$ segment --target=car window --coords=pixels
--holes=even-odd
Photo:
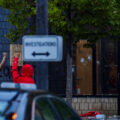
[[[47,100],[43,98],[39,98],[36,100],[35,107],[35,120],[57,120],[56,115],[52,108],[51,107],[51,106]]]
[[[80,120],[80,119],[76,113],[68,106],[63,102],[57,99],[51,99],[53,103],[58,111],[63,120]]]

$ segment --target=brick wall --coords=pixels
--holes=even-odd
[[[78,112],[78,114],[80,114],[85,113],[91,111],[95,111],[99,112],[108,116],[109,115],[117,115],[117,98],[112,97],[108,98],[107,97],[101,98],[89,97],[83,98],[79,97],[81,98],[73,98],[72,101],[72,106],[74,110]]]

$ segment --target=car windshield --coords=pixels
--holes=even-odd
[[[0,117],[6,109],[8,105],[8,102],[6,101],[0,101]],[[1,119],[0,118],[0,120],[1,120]]]

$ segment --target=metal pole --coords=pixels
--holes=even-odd
[[[92,88],[93,94],[94,95],[96,95],[96,44],[94,44],[92,50],[92,70],[93,82],[92,81],[93,85],[92,83],[93,88],[92,86],[93,90]]]
[[[39,35],[48,35],[48,0],[37,0],[36,7],[37,11],[36,18],[36,28],[37,26],[36,30],[36,34]]]
[[[118,115],[120,115],[120,51],[119,53],[120,47],[120,42],[118,42],[118,52],[117,50],[118,54],[118,83],[117,88],[118,86],[117,90],[118,88]]]
[[[48,35],[48,0],[37,0],[36,3],[36,8],[37,12],[36,17],[36,34],[39,35]],[[36,77],[36,82],[38,89],[41,89],[48,90],[49,86],[48,79],[48,63],[46,62],[38,62],[40,63],[36,63],[36,71],[35,75],[36,73],[35,79]]]
[[[72,36],[71,32],[68,31],[67,47],[67,62],[66,60],[67,66],[67,74],[66,89],[66,96],[68,104],[72,105],[72,84],[73,86],[72,82],[73,84],[72,77]],[[72,13],[71,8],[71,0],[70,0],[68,4],[68,21],[71,21],[71,11]]]

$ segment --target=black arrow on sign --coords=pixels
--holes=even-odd
[[[39,53],[33,52],[32,55],[34,56],[38,55],[42,55],[49,56],[51,54],[49,52],[43,53]]]

